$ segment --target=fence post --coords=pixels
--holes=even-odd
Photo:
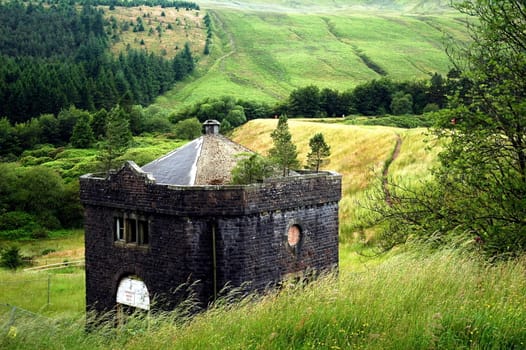
[[[47,304],[49,307],[50,303],[50,274],[48,274],[47,285]]]

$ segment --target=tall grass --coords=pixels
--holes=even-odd
[[[391,162],[388,177],[404,183],[416,182],[428,176],[430,167],[434,164],[439,147],[431,138],[425,135],[426,130],[421,128],[413,129],[402,129],[390,127],[351,125],[344,125],[340,123],[328,123],[312,120],[289,119],[289,126],[292,136],[292,141],[296,144],[301,162],[305,163],[306,155],[310,151],[308,141],[316,132],[321,132],[331,148],[331,155],[325,169],[335,170],[342,175],[342,199],[340,203],[340,242],[349,243],[355,240],[355,234],[365,229],[369,225],[366,221],[369,213],[365,206],[370,192],[379,186],[383,168],[392,155],[398,136],[402,139],[401,149],[398,157]],[[261,154],[266,154],[272,145],[270,134],[277,124],[275,119],[253,120],[234,131],[232,139]],[[362,232],[367,238],[371,236],[371,232]]]
[[[341,271],[338,275],[330,274],[313,283],[305,285],[292,284],[264,296],[248,298],[238,303],[221,303],[192,318],[181,319],[181,314],[137,315],[126,325],[115,329],[109,326],[87,333],[83,331],[84,320],[72,318],[42,321],[37,318],[12,323],[8,329],[0,328],[0,347],[7,349],[35,348],[44,349],[70,348],[75,349],[203,349],[466,349],[521,349],[526,343],[526,260],[521,260],[488,265],[471,256],[464,256],[458,252],[445,250],[428,255],[401,253],[377,265],[369,265],[366,272]],[[5,323],[5,315],[1,320],[0,327]]]
[[[0,304],[15,306],[31,312],[49,317],[61,317],[74,315],[78,315],[85,310],[85,282],[84,271],[79,268],[68,268],[58,272],[54,271],[47,273],[33,273],[13,272],[0,270]]]

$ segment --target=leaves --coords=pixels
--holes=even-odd
[[[459,91],[449,100],[451,109],[435,113],[436,123],[433,132],[445,146],[439,157],[440,165],[434,169],[434,180],[411,188],[402,188],[392,183],[390,191],[394,205],[390,209],[377,205],[373,207],[379,221],[385,220],[382,241],[388,245],[398,244],[410,238],[420,237],[434,243],[445,244],[460,234],[490,257],[517,256],[526,250],[526,152],[526,49],[526,13],[523,2],[511,1],[470,0],[461,2],[457,7],[461,12],[477,17],[475,24],[468,25],[473,41],[470,46],[457,52],[454,56],[462,58],[454,62],[457,67],[464,66],[467,70],[456,75]]]

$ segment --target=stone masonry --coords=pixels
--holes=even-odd
[[[103,312],[115,309],[117,289],[120,281],[127,276],[135,276],[142,279],[156,308],[171,309],[187,296],[187,288],[180,287],[190,285],[201,306],[206,306],[226,284],[235,287],[243,286],[244,291],[262,291],[288,277],[308,271],[321,271],[336,268],[338,264],[338,204],[341,197],[341,176],[333,172],[305,173],[290,177],[271,179],[263,183],[247,185],[224,185],[186,186],[161,184],[130,160],[119,170],[103,178],[89,174],[80,178],[80,195],[85,211],[86,300],[88,310]],[[145,242],[120,240],[116,239],[115,221],[123,215],[144,222]],[[286,236],[293,225],[299,230],[299,243],[291,245]]]

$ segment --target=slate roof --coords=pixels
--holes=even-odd
[[[239,153],[253,153],[252,151],[238,144],[219,134],[212,131],[207,131],[208,133],[173,151],[143,166],[142,169],[144,172],[151,173],[157,183],[176,185],[221,185],[228,184],[231,179],[231,171],[235,166],[239,158]],[[218,123],[212,125],[217,126]]]

